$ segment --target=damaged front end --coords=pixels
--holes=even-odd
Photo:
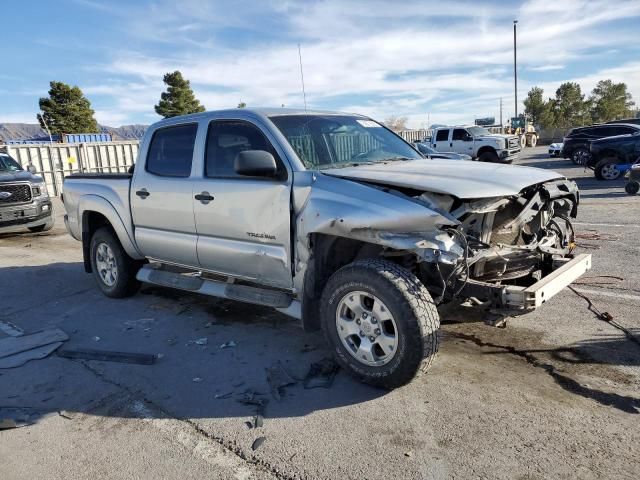
[[[454,261],[434,250],[421,257],[420,274],[424,283],[431,286],[440,302],[457,298],[470,298],[476,303],[502,310],[525,311],[539,306],[590,268],[590,254],[573,258],[574,232],[571,219],[576,217],[579,195],[576,183],[565,179],[561,179],[527,187],[516,196],[462,201],[446,195],[424,193],[418,197],[425,205],[457,220],[460,225],[443,229],[461,246],[463,253]]]

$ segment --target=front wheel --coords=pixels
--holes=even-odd
[[[438,341],[439,316],[434,303],[426,288],[414,274],[390,261],[378,259],[368,259],[354,262],[337,271],[329,280],[323,291],[321,317],[325,336],[342,368],[361,381],[378,387],[395,388],[406,384],[428,369],[437,351]]]
[[[595,167],[594,172],[595,177],[599,180],[615,180],[619,178],[621,174],[617,167],[618,163],[615,158],[607,158],[609,159],[604,159],[598,162]]]
[[[118,239],[111,229],[107,227],[102,227],[93,234],[90,246],[90,258],[93,272],[100,290],[108,297],[121,298],[133,295],[138,291],[140,284],[135,277],[141,263],[136,261],[127,255]]]
[[[495,163],[499,162],[499,158],[497,154],[497,153],[490,151],[482,153],[478,158],[478,161],[483,162],[488,162]]]

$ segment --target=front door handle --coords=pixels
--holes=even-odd
[[[205,191],[199,194],[196,194],[194,198],[205,204],[209,202],[214,200],[214,197],[209,194],[210,193]]]
[[[143,188],[143,189],[136,191],[136,195],[143,199],[146,199],[150,194],[147,190]]]

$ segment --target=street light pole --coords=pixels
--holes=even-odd
[[[513,33],[514,55],[514,84],[515,114],[516,119],[518,115],[518,105],[517,82],[517,42],[516,44],[517,26],[518,20],[513,20]]]

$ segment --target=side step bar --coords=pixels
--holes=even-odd
[[[273,290],[207,279],[196,276],[183,274],[160,269],[145,264],[138,272],[135,278],[144,283],[149,283],[161,286],[183,290],[210,296],[222,298],[271,307],[297,319],[301,319],[301,308],[300,303],[287,293]]]

